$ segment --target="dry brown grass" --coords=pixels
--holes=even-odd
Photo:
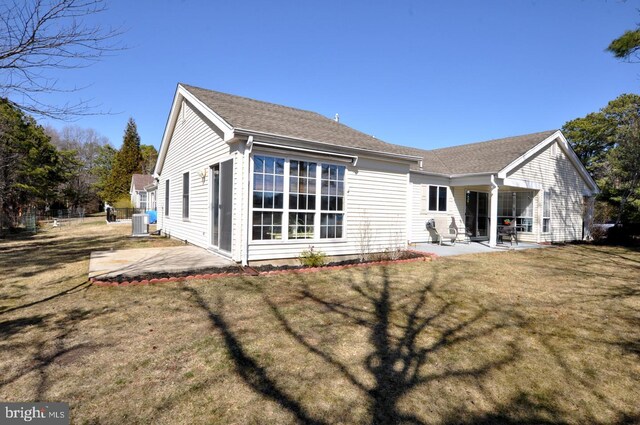
[[[56,230],[22,241],[0,242],[3,283],[0,289],[0,400],[34,400],[65,401],[71,403],[73,423],[189,424],[194,423],[405,423],[409,424],[534,423],[640,423],[640,252],[622,248],[578,246],[466,256],[432,262],[275,277],[233,278],[141,287],[99,288],[85,284],[90,241],[103,248],[128,243],[121,235],[106,235],[104,225],[89,225],[76,235]]]

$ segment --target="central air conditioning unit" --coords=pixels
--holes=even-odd
[[[149,236],[149,218],[147,214],[133,214],[132,219],[132,236],[136,237],[143,236]]]

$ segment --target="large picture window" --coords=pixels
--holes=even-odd
[[[345,195],[344,183],[346,167],[342,166],[294,159],[254,155],[253,160],[253,180],[252,203],[253,211],[252,240],[271,240],[280,239],[289,240],[343,238]]]
[[[429,202],[429,206],[428,207],[429,211],[447,211],[447,188],[443,186],[437,186],[429,185],[429,194],[428,198]]]

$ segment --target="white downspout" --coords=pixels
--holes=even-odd
[[[245,146],[243,159],[244,161],[244,167],[246,171],[247,184],[245,185],[247,193],[245,208],[246,206],[246,220],[244,228],[244,237],[242,255],[242,266],[248,266],[248,256],[250,233],[251,229],[249,228],[250,218],[251,193],[250,186],[251,179],[250,170],[250,155],[253,145],[253,136],[250,135],[247,140]]]
[[[490,223],[489,246],[492,247],[496,247],[497,243],[497,223],[498,201],[498,185],[495,181],[495,176],[492,174],[490,177],[491,184],[490,205]]]

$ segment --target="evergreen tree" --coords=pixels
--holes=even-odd
[[[58,189],[62,183],[68,180],[71,169],[77,166],[72,153],[67,151],[58,151],[50,141],[50,137],[46,135],[44,129],[31,117],[26,115],[5,99],[0,100],[0,225],[14,226],[21,212],[30,207],[43,207],[55,201],[58,196]]]
[[[152,174],[154,170],[156,161],[157,161],[158,153],[155,147],[151,145],[141,145],[141,153],[143,158],[142,169],[142,174]]]
[[[567,122],[563,127],[563,132],[582,161],[595,178],[602,191],[598,199],[608,204],[618,211],[605,219],[616,219],[616,222],[640,222],[640,95],[632,94],[624,94],[610,102],[598,112],[591,113],[584,117]]]
[[[106,200],[109,196],[109,189],[110,179],[117,150],[110,145],[106,144],[99,148],[99,151],[94,166],[91,171],[92,174],[95,179],[95,182],[93,186],[101,200]]]
[[[136,173],[141,173],[142,169],[141,165],[143,160],[140,147],[140,137],[134,120],[130,117],[125,131],[122,146],[115,157],[109,180],[104,192],[105,201],[111,203],[128,196],[130,188],[132,175]]]

